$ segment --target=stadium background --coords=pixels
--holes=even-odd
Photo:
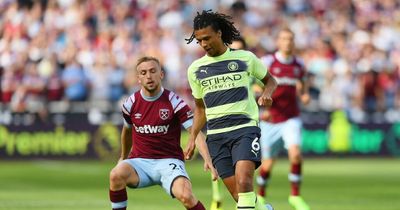
[[[187,45],[184,39],[190,36],[193,16],[204,8],[231,14],[235,23],[248,43],[250,50],[260,56],[275,51],[274,36],[281,26],[289,26],[295,33],[298,54],[303,58],[312,82],[312,104],[302,108],[305,127],[303,131],[303,151],[306,156],[303,194],[313,209],[400,209],[399,195],[400,153],[400,3],[395,0],[270,0],[237,1],[233,0],[183,0],[179,1],[131,0],[36,0],[1,0],[0,5],[0,87],[0,209],[108,209],[107,186],[108,173],[118,156],[119,144],[119,131],[122,121],[119,106],[121,100],[138,88],[134,73],[135,60],[143,54],[160,57],[167,76],[163,84],[191,102],[190,92],[186,79],[186,67],[204,52],[194,43]],[[130,192],[130,208],[135,209],[177,209],[182,208],[155,187],[137,192]],[[274,172],[270,200],[280,209],[290,209],[286,203],[287,187],[287,163],[283,157]],[[187,164],[194,183],[195,191],[206,204],[211,200],[208,175],[201,172],[201,162],[196,160]],[[233,210],[234,204],[225,192],[226,206]]]

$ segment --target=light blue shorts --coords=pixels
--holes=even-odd
[[[284,122],[278,123],[271,123],[263,121],[260,121],[261,135],[260,141],[262,154],[262,158],[265,159],[273,158],[277,157],[283,148],[288,149],[292,145],[301,145],[301,135],[302,123],[299,117],[295,117],[297,118],[292,118]]]
[[[131,159],[126,159],[122,161],[127,163],[135,169],[139,177],[139,184],[134,188],[142,188],[155,185],[160,185],[167,193],[173,197],[172,190],[172,184],[176,178],[181,177],[186,177],[188,180],[189,178],[185,168],[184,162],[178,159],[169,158],[165,159],[154,159],[136,158]]]

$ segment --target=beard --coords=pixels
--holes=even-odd
[[[147,92],[152,93],[156,92],[159,86],[160,85],[156,85],[152,86],[143,86],[143,87]]]

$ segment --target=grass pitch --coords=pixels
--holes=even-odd
[[[108,174],[114,163],[108,162],[86,161],[75,162],[71,161],[31,161],[27,162],[17,161],[4,162],[0,160],[0,209],[11,210],[111,210],[108,195]],[[304,175],[302,189],[303,196],[310,205],[312,210],[400,210],[400,159],[348,159],[342,158],[340,159],[306,159],[303,170]],[[171,199],[159,186],[136,190],[128,190],[129,203],[127,209],[148,210],[171,210],[184,209],[177,200]],[[272,203],[276,210],[292,210],[287,201],[289,190],[289,184],[287,180],[288,162],[283,159],[278,161],[273,172],[268,193],[268,201]],[[195,194],[208,208],[210,204],[211,194],[211,187],[209,174],[202,171],[202,161],[188,161],[187,168],[192,180]],[[235,204],[224,187],[222,191],[224,195],[224,210],[235,210]]]

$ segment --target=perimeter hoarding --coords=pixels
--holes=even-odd
[[[116,160],[119,155],[121,122],[117,122],[110,120],[109,115],[104,115],[102,119],[106,119],[101,123],[92,123],[87,114],[80,113],[78,114],[66,114],[50,116],[49,119],[58,119],[62,118],[63,120],[49,120],[44,122],[34,115],[30,114],[21,114],[12,116],[12,120],[7,123],[0,124],[0,157],[2,160],[9,159],[30,159],[34,158],[47,159],[105,159]],[[351,123],[341,116],[332,115],[327,122],[311,123],[304,123],[304,127],[302,133],[303,140],[302,149],[304,154],[312,156],[339,155],[400,156],[400,122],[392,123],[385,122],[377,123]],[[188,134],[184,133],[182,140],[185,141]]]

